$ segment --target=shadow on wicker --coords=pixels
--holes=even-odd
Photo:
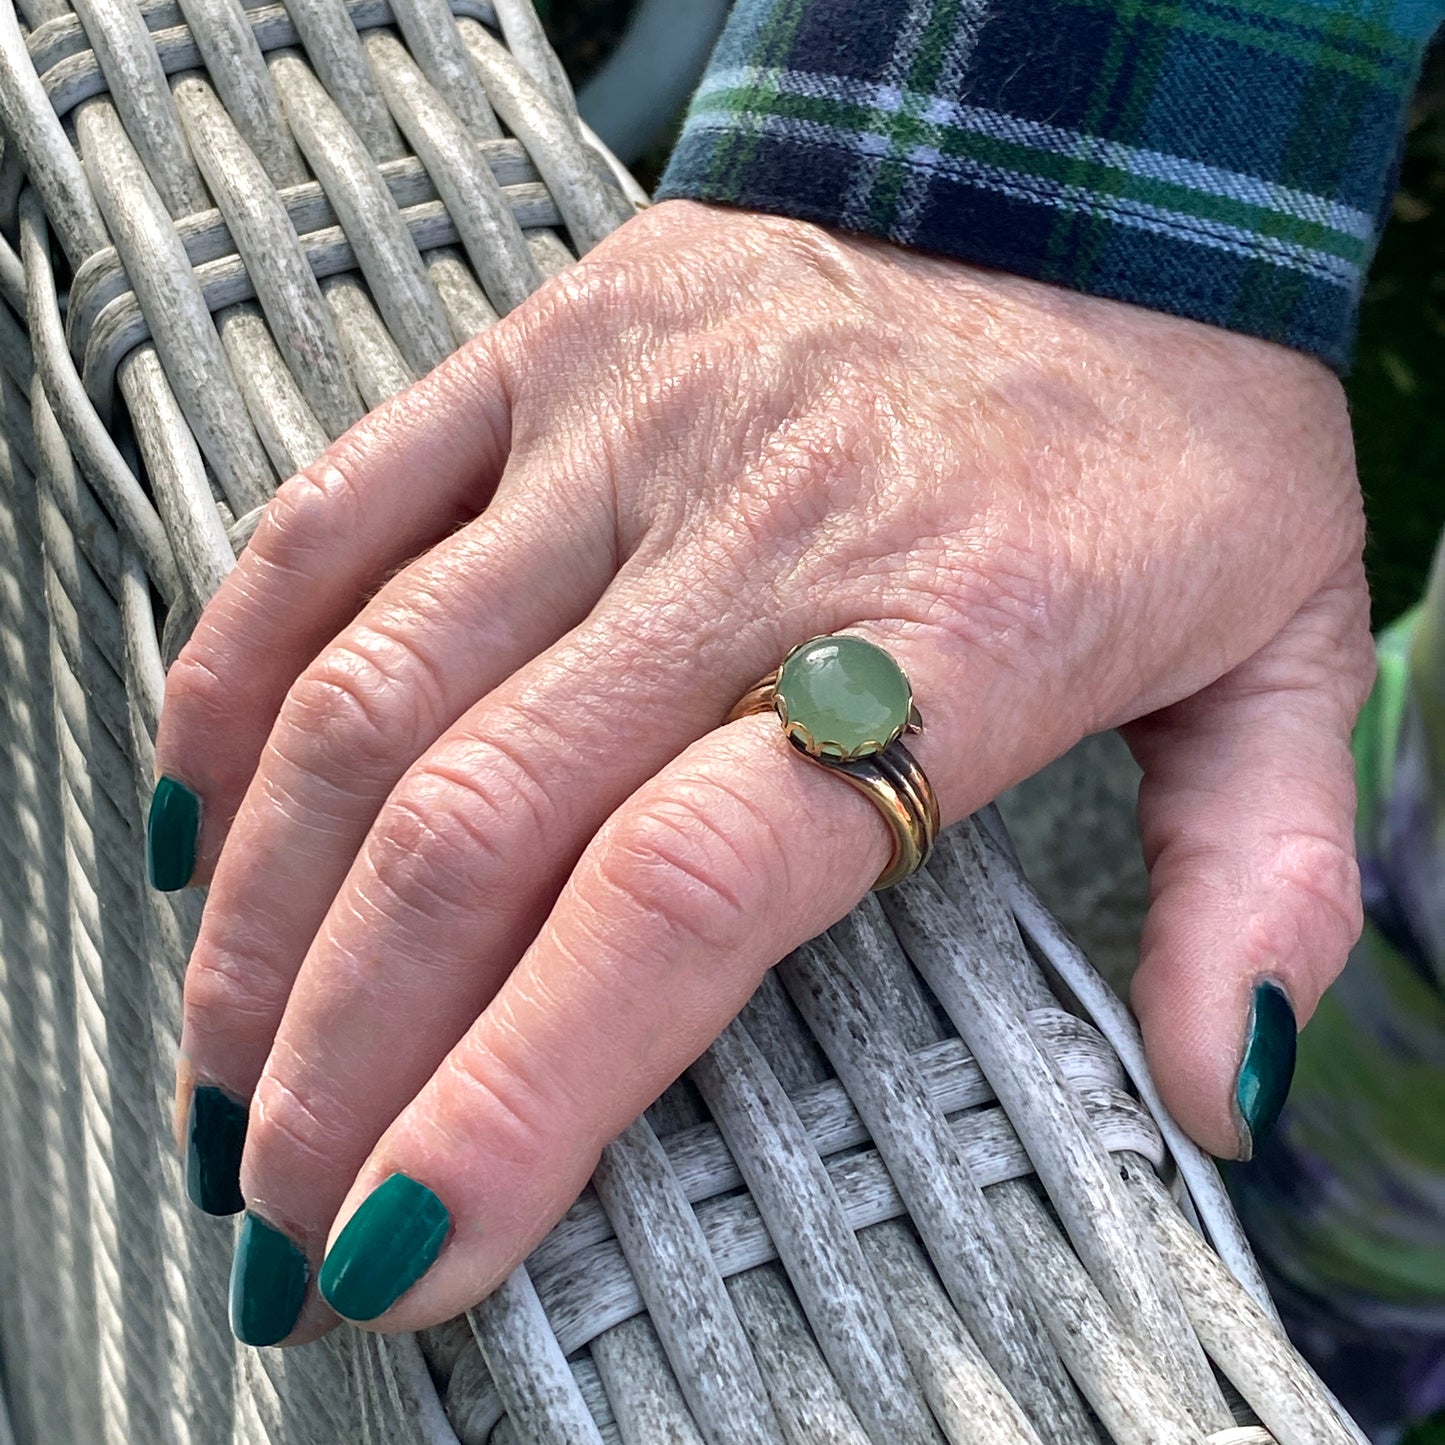
[[[1361,1441],[1283,1339],[1212,1166],[1158,1112],[1131,1020],[1029,891],[993,812],[953,829],[929,872],[856,912],[780,965],[717,1044],[607,1152],[592,1184],[515,1278],[468,1316],[415,1337],[379,1338],[346,1328],[299,1352],[242,1350],[223,1321],[231,1227],[186,1210],[168,1126],[183,967],[201,903],[144,888],[141,839],[164,671],[276,487],[366,413],[439,363],[626,218],[644,198],[583,126],[527,0],[304,0],[244,7],[232,0],[23,0],[0,9],[0,472],[0,861],[0,1343],[13,1431],[21,1442],[612,1442],[976,1442],[1039,1445]]]

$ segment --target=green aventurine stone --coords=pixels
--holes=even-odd
[[[865,640],[847,635],[818,638],[795,649],[783,662],[776,689],[784,707],[787,725],[804,728],[813,740],[810,752],[838,757],[861,756],[882,750],[902,732],[909,718],[911,698],[909,684],[901,669],[886,652]]]

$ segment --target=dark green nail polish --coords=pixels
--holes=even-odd
[[[423,1275],[438,1256],[450,1228],[450,1214],[432,1190],[401,1173],[391,1175],[366,1198],[343,1229],[323,1261],[319,1277],[319,1292],[337,1313],[351,1320],[366,1321],[381,1315]]]
[[[161,777],[157,782],[152,796],[147,825],[147,865],[150,884],[160,891],[172,891],[186,887],[194,870],[200,812],[200,798],[190,789],[168,777]]]
[[[187,1125],[186,1186],[189,1198],[198,1208],[211,1215],[233,1215],[245,1207],[238,1180],[248,1118],[248,1107],[213,1085],[200,1085],[193,1092]]]
[[[1249,1018],[1245,1048],[1236,1083],[1236,1104],[1244,1126],[1244,1159],[1250,1159],[1275,1125],[1288,1094],[1296,1061],[1297,1027],[1294,1013],[1283,987],[1268,978],[1256,984]]]
[[[310,1268],[303,1252],[285,1235],[251,1212],[246,1213],[239,1233],[230,1277],[229,1308],[231,1329],[238,1340],[253,1347],[277,1344],[292,1332],[304,1302]]]

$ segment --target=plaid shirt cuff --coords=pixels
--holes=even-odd
[[[658,197],[692,197],[809,219],[1260,336],[1315,355],[1340,371],[1348,365],[1364,275],[1390,203],[1404,114],[1426,43],[1445,12],[1442,0],[1014,0],[737,0],[658,190]]]

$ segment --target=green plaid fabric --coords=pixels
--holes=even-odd
[[[1443,0],[738,0],[690,110],[657,194],[723,202],[815,220],[1279,341],[1346,368],[1363,278],[1390,203],[1404,113],[1426,43],[1445,14]]]

